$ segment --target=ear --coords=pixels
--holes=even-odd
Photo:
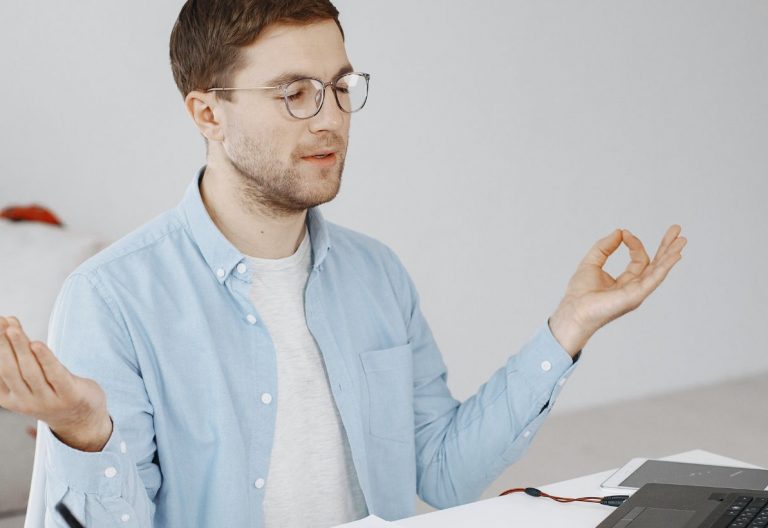
[[[201,134],[210,141],[223,141],[224,137],[223,128],[224,114],[222,106],[223,101],[218,100],[215,93],[210,92],[190,91],[185,98],[185,109],[194,122]]]

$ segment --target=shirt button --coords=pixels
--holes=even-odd
[[[523,434],[523,436],[524,438],[528,438],[531,434],[530,430],[526,430]]]
[[[237,265],[237,269],[238,273],[243,274],[247,271],[247,266],[243,263],[241,263]]]
[[[551,370],[552,365],[551,364],[549,361],[546,360],[542,362],[540,366],[543,371],[547,372],[550,370]]]
[[[225,275],[225,270],[221,268],[219,268],[216,272],[216,273],[219,278],[223,278]]]
[[[123,441],[121,441],[119,446],[121,453],[125,454],[127,451],[127,447],[125,442]]]
[[[256,324],[256,320],[257,321],[255,316],[251,314],[248,314],[246,318],[249,323],[252,324]]]
[[[130,519],[130,515],[126,513],[121,515],[121,521],[124,522],[128,522]]]
[[[112,478],[116,476],[117,474],[117,469],[114,467],[109,466],[111,467],[106,468],[104,472],[105,476],[108,478]]]
[[[260,478],[254,482],[254,486],[259,489],[263,488],[263,487],[265,483],[264,479]]]
[[[272,399],[272,398],[271,394],[267,393],[263,393],[261,396],[261,400],[264,404],[268,404],[271,403]]]

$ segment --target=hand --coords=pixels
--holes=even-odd
[[[552,333],[572,357],[581,350],[591,336],[602,326],[636,308],[659,286],[673,266],[682,258],[681,252],[688,239],[678,236],[682,228],[678,225],[672,225],[663,237],[653,261],[650,260],[641,241],[627,230],[616,230],[610,235],[596,242],[582,261],[568,283],[565,296],[549,321]],[[629,248],[631,260],[624,272],[615,279],[602,269],[609,256],[623,243]]]
[[[105,393],[97,383],[92,380],[75,376],[64,367],[45,344],[37,341],[30,342],[17,319],[13,317],[0,317],[0,407],[46,422],[60,440],[73,448],[85,451],[100,451],[108,441],[112,431],[112,423],[107,411]]]

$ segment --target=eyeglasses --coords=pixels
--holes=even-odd
[[[367,99],[370,75],[366,73],[351,72],[342,75],[331,81],[326,82],[313,78],[305,78],[297,79],[286,84],[268,87],[230,88],[209,88],[206,92],[221,91],[282,89],[283,98],[290,116],[300,119],[308,119],[318,114],[324,102],[325,88],[331,85],[338,107],[346,113],[356,112],[363,108]]]

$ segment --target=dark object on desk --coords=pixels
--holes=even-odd
[[[753,468],[736,468],[729,466],[722,466],[707,464],[686,463],[661,460],[651,460],[635,458],[611,475],[601,486],[605,488],[629,488],[638,489],[648,483],[653,483],[716,487],[725,487],[737,489],[752,489],[763,490],[768,488],[768,470]]]
[[[643,486],[620,507],[595,528],[743,528],[764,527],[768,526],[768,491],[650,483]]]
[[[70,528],[85,528],[75,517],[67,507],[60,501],[55,507],[56,511],[60,514]]]

